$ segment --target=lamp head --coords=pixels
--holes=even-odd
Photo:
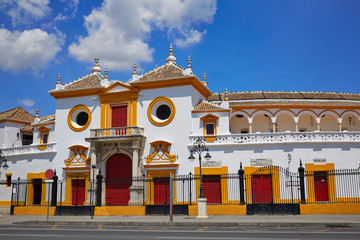
[[[6,159],[5,162],[3,165],[3,169],[6,170],[9,168],[9,167],[6,162]]]
[[[192,153],[192,151],[190,155],[188,158],[189,161],[192,162],[196,159],[195,158]]]
[[[207,161],[211,160],[212,157],[211,156],[208,151],[206,155],[205,154],[205,158]]]

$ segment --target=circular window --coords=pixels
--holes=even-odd
[[[68,115],[68,124],[70,128],[74,131],[82,131],[86,129],[90,124],[91,120],[91,113],[89,108],[84,105],[77,105],[71,109]]]
[[[161,120],[165,120],[169,118],[171,114],[171,110],[170,107],[164,104],[160,106],[156,109],[156,116]]]
[[[148,119],[149,117],[150,122],[157,126],[164,126],[170,123],[173,119],[175,115],[175,108],[174,104],[169,98],[165,97],[158,97],[153,100],[150,104],[148,108]]]

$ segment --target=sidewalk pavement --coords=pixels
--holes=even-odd
[[[169,216],[94,216],[92,220],[90,216],[49,216],[49,221],[47,221],[47,216],[29,215],[10,215],[5,208],[0,208],[0,214],[3,216],[0,219],[0,225],[22,224],[39,225],[86,225],[103,226],[107,225],[124,226],[215,226],[222,227],[226,226],[261,227],[360,227],[360,215],[273,215],[258,215],[250,216],[228,215],[211,215],[209,219],[197,220],[195,216],[174,215],[173,222],[170,222]]]

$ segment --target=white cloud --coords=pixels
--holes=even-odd
[[[99,55],[103,66],[106,65],[111,69],[120,70],[130,69],[134,62],[143,61],[151,61],[153,49],[145,42],[148,40],[152,31],[157,30],[167,31],[169,36],[173,38],[174,43],[181,47],[185,47],[192,44],[198,43],[202,38],[206,31],[199,31],[194,28],[202,23],[212,23],[216,9],[216,0],[134,0],[130,1],[126,0],[105,0],[101,7],[92,11],[89,15],[85,17],[85,26],[89,36],[80,37],[77,43],[72,43],[69,47],[70,54],[82,61],[91,61],[95,55]]]
[[[27,107],[31,107],[35,105],[35,101],[31,99],[27,98],[25,99],[20,99],[19,98],[18,103],[23,105]]]
[[[0,8],[5,9],[7,14],[11,17],[13,26],[21,24],[27,24],[32,23],[32,20],[39,20],[44,18],[47,14],[51,12],[49,5],[49,0],[19,0],[15,1],[9,0],[1,0],[0,4]]]
[[[61,2],[65,2],[66,3],[66,7],[64,8],[63,12],[57,13],[59,14],[55,17],[55,21],[63,21],[69,19],[73,19],[76,15],[78,10],[79,0],[61,0]]]
[[[49,34],[46,32],[39,29],[26,30],[22,32],[16,31],[12,32],[2,28],[0,31],[0,68],[4,70],[9,70],[15,73],[30,68],[36,74],[38,74],[40,70],[46,68],[49,61],[52,61],[60,50],[64,40],[64,36],[53,34]]]
[[[178,47],[184,48],[188,46],[193,45],[201,41],[203,37],[206,33],[206,29],[202,32],[200,32],[194,29],[192,29],[188,32],[184,32],[180,33],[185,37],[183,38],[176,38],[174,41],[175,45],[180,46]]]

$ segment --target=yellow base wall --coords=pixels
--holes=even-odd
[[[15,207],[14,210],[14,215],[47,215],[47,207],[45,206],[27,206],[25,207]],[[55,214],[55,207],[49,207],[49,214],[50,216],[54,216]]]
[[[10,206],[11,205],[11,201],[0,201],[0,206]]]
[[[145,216],[146,212],[145,211],[145,207],[143,206],[116,206],[108,207],[104,206],[106,207],[95,207],[94,217],[95,216],[117,216],[115,215],[129,216],[133,215],[134,216]]]
[[[246,205],[207,205],[207,214],[210,215],[246,215]],[[196,205],[193,205],[189,206],[189,215],[192,216],[197,216],[198,214],[198,206]]]
[[[300,215],[319,214],[360,214],[360,203],[344,203],[340,204],[300,204]]]

